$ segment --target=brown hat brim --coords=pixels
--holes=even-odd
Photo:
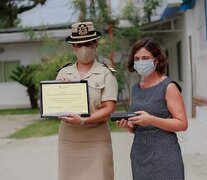
[[[100,32],[96,31],[95,30],[96,34],[96,35],[92,37],[85,37],[73,38],[70,36],[69,35],[66,39],[66,42],[70,44],[76,44],[80,43],[89,42],[100,38],[102,35]]]

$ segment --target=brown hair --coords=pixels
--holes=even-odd
[[[127,67],[128,71],[132,72],[136,71],[135,70],[133,66],[134,66],[134,57],[135,53],[141,49],[141,48],[145,48],[147,50],[155,57],[158,62],[158,64],[156,66],[156,71],[160,74],[165,74],[167,65],[166,55],[165,54],[158,43],[154,39],[150,38],[146,38],[138,41],[133,45],[131,53],[129,56],[128,61]]]

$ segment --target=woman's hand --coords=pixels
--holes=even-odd
[[[130,132],[133,132],[134,124],[130,121],[123,119],[119,121],[116,121],[116,123],[119,127],[123,128],[127,128]]]
[[[146,126],[151,125],[151,121],[153,116],[148,113],[144,111],[136,111],[138,112],[134,112],[138,115],[133,117],[132,117],[127,120],[131,121],[134,125],[135,124],[142,126]]]
[[[124,128],[128,128],[128,121],[124,119],[119,120],[121,121],[116,121],[116,123],[119,127]]]
[[[80,125],[81,125],[82,121],[83,121],[81,117],[79,115],[75,114],[70,114],[68,115],[60,116],[59,119],[67,123],[75,124]]]

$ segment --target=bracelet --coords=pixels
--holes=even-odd
[[[84,125],[85,123],[84,119],[81,117],[80,121],[81,119],[81,121],[80,125]]]

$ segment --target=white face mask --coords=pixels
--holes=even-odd
[[[79,61],[84,64],[87,64],[94,60],[94,59],[96,55],[96,49],[91,47],[90,47],[83,46],[79,48],[75,53],[76,56],[78,60]]]
[[[143,60],[140,59],[139,61],[134,61],[134,68],[137,72],[138,73],[142,76],[147,77],[145,76],[149,76],[156,68],[156,64],[155,66],[153,62],[154,61],[153,59]]]

